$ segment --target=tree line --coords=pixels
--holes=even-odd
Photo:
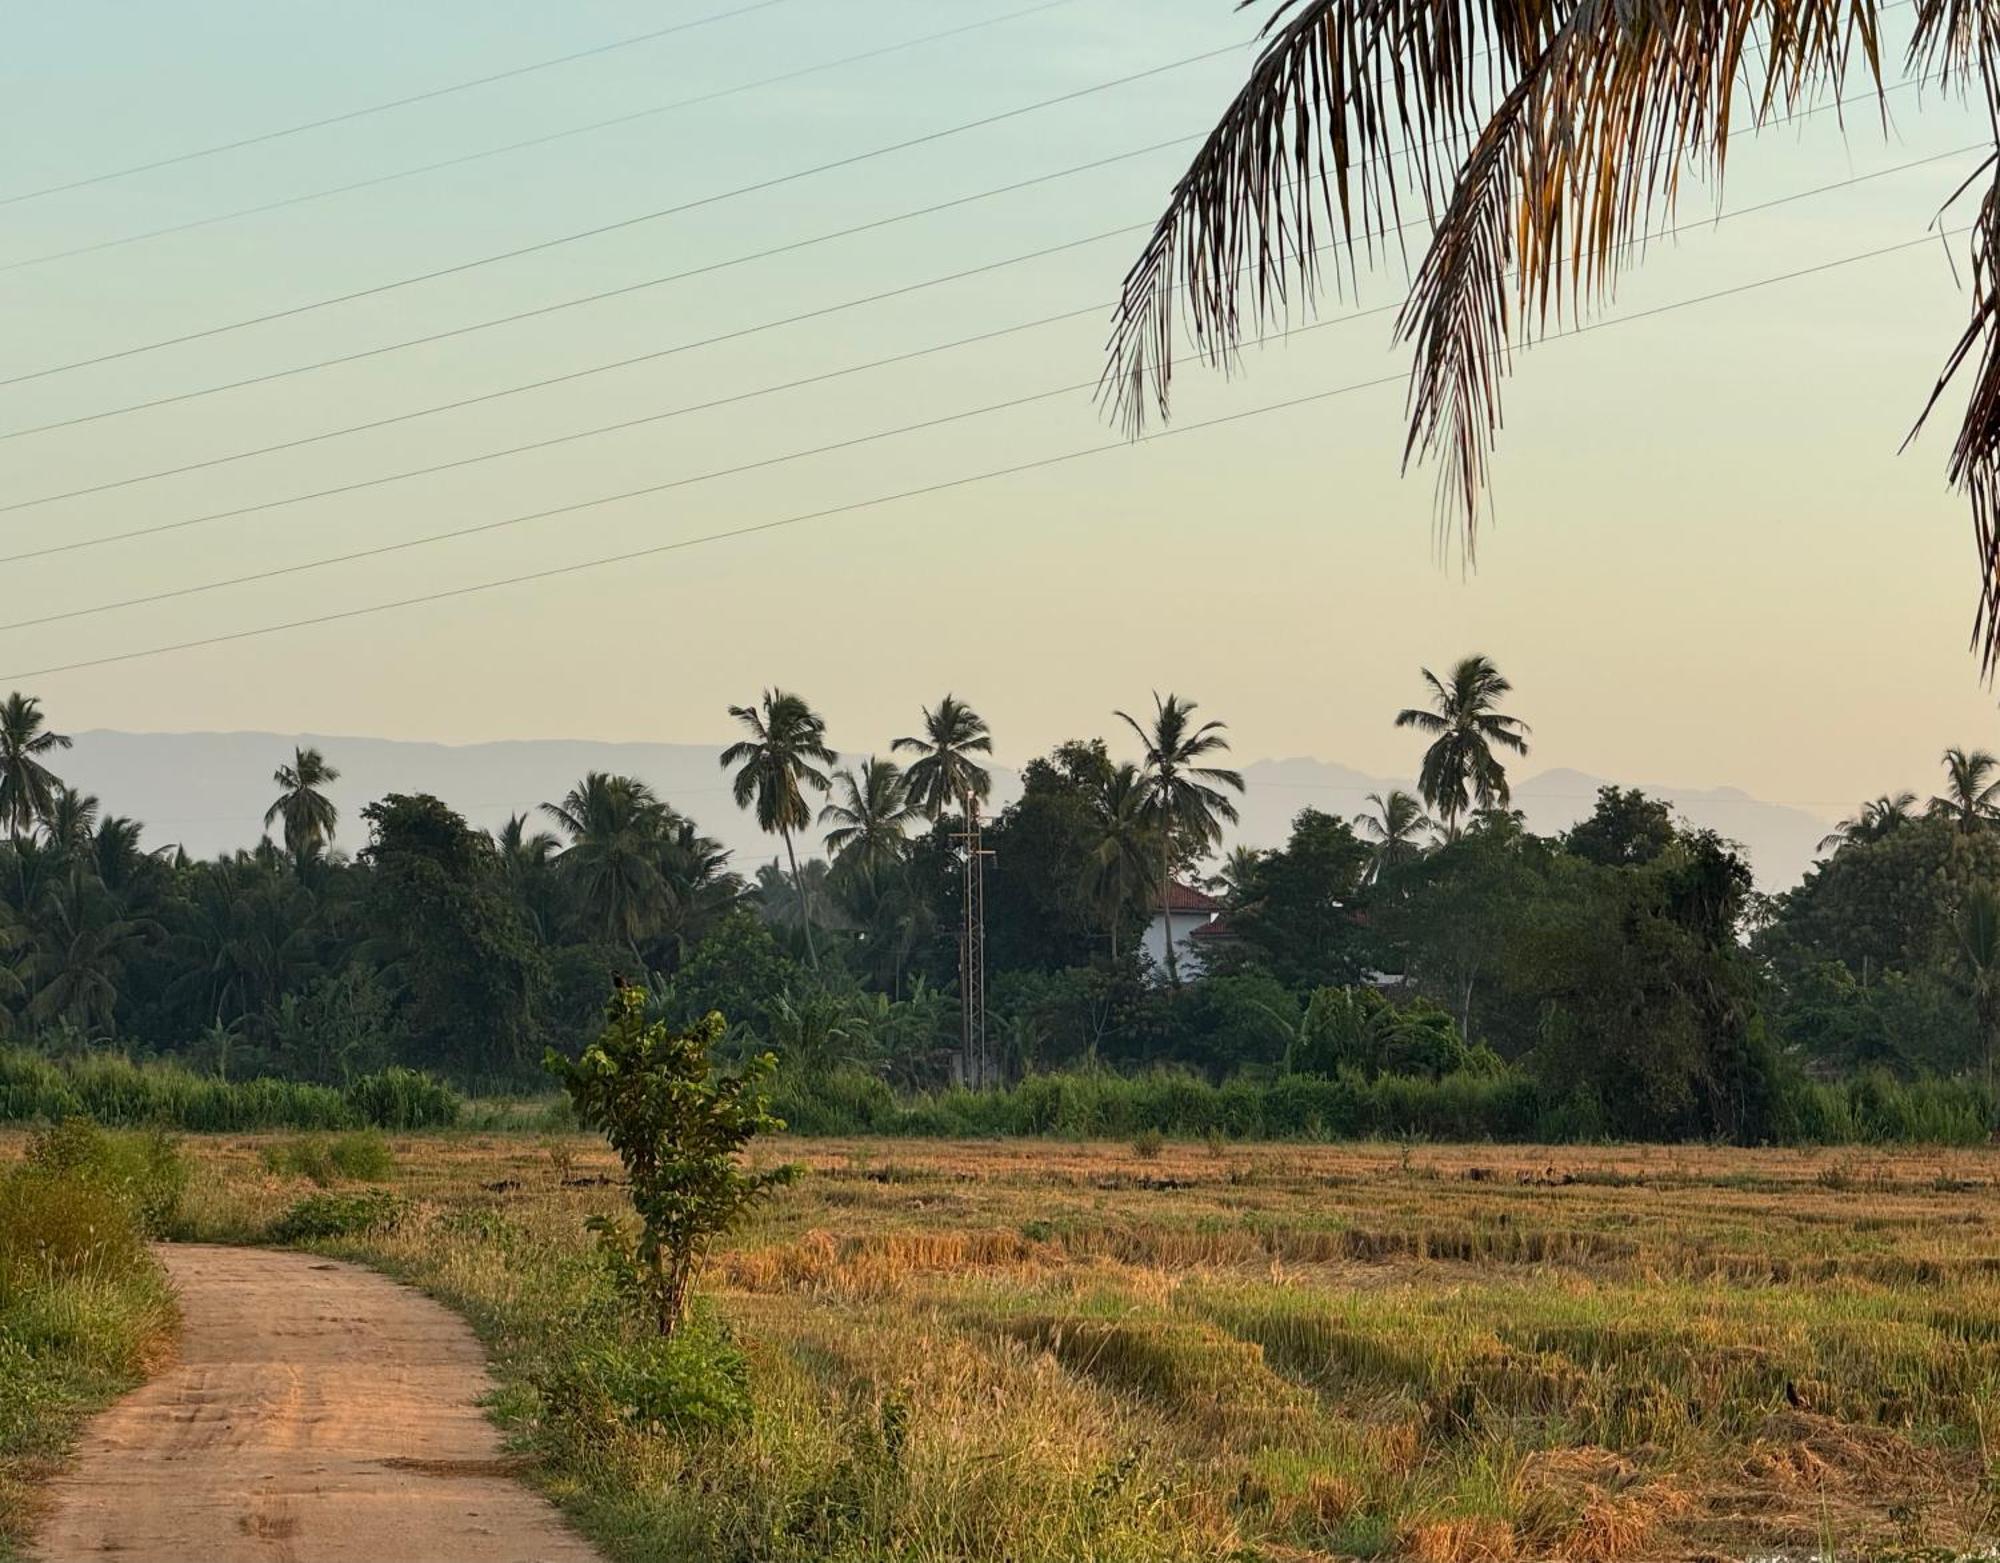
[[[1804,884],[1775,898],[1757,894],[1740,851],[1635,790],[1603,788],[1590,815],[1559,837],[1535,836],[1512,809],[1506,760],[1528,753],[1529,727],[1505,709],[1514,691],[1489,658],[1470,657],[1422,680],[1424,699],[1393,718],[1424,740],[1417,791],[1373,795],[1353,819],[1305,808],[1280,846],[1216,854],[1244,781],[1226,766],[1227,728],[1176,693],[1111,717],[1138,757],[1119,759],[1101,735],[1063,742],[1022,768],[1020,796],[991,814],[993,733],[970,704],[947,694],[882,754],[842,761],[811,703],[780,688],[730,710],[743,735],[721,755],[736,800],[774,839],[779,859],[745,876],[719,844],[641,779],[598,772],[490,834],[429,794],[390,794],[343,821],[329,794],[338,759],[303,747],[277,770],[260,845],[206,860],[143,843],[141,829],[60,780],[63,738],[31,696],[0,704],[0,1026],[13,1041],[58,1056],[111,1047],[233,1077],[269,1074],[336,1085],[399,1063],[480,1088],[533,1083],[546,1046],[572,1051],[594,1030],[615,979],[645,990],[648,1016],[684,1026],[719,1011],[725,1056],[775,1050],[785,1077],[935,1090],[959,1072],[956,984],[966,816],[979,811],[985,831],[991,1078],[1012,1081],[1060,1070],[1180,1067],[1212,1079],[1524,1078],[1589,1133],[1777,1138],[1801,1081],[1868,1076],[1968,1076],[1990,1088],[2000,1028],[2000,763],[1980,750],[1947,752],[1945,786],[1926,808],[1902,794],[1872,801],[1834,833]],[[1142,939],[1180,883],[1212,892],[1222,914],[1192,965],[1172,940],[1156,969]]]

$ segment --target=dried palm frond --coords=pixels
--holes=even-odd
[[[1884,91],[1881,14],[1901,5],[1873,0],[1281,0],[1252,71],[1181,179],[1126,281],[1113,318],[1103,395],[1132,431],[1168,409],[1176,329],[1183,316],[1196,352],[1209,363],[1229,364],[1247,330],[1318,294],[1330,253],[1335,274],[1374,259],[1379,236],[1404,230],[1399,201],[1419,200],[1433,228],[1396,330],[1414,349],[1405,461],[1440,460],[1440,518],[1456,517],[1471,548],[1512,350],[1563,318],[1600,304],[1657,219],[1671,214],[1684,176],[1721,177],[1734,128],[1760,129],[1860,77],[1872,96]],[[1970,401],[1949,472],[1972,502],[1982,582],[1975,636],[1991,673],[2000,649],[2000,153],[1974,176],[1989,180],[1973,238],[1974,316],[1943,369],[1931,407],[1962,369],[1972,368]],[[1914,0],[1909,67],[1955,90],[1983,90],[2000,147],[2000,0]]]

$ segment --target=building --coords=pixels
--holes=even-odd
[[[1200,973],[1205,951],[1230,936],[1221,918],[1225,908],[1219,900],[1192,886],[1175,880],[1168,891],[1166,910],[1155,912],[1142,937],[1141,950],[1162,973],[1166,970],[1168,937],[1172,937],[1174,958],[1183,976]]]

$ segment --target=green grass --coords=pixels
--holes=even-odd
[[[20,1048],[0,1048],[0,1122],[34,1122],[86,1116],[100,1124],[122,1127],[155,1126],[197,1132],[236,1132],[283,1128],[336,1130],[370,1126],[398,1130],[449,1127],[458,1122],[464,1101],[448,1087],[426,1075],[398,1067],[355,1080],[343,1089],[267,1078],[233,1082],[197,1074],[171,1062],[138,1063],[115,1053],[59,1062]]]
[[[25,1541],[34,1485],[66,1451],[84,1417],[139,1382],[177,1323],[174,1306],[163,1275],[146,1250],[145,1240],[176,1228],[188,1171],[175,1145],[158,1135],[108,1133],[71,1121],[36,1138],[24,1160],[0,1173],[0,1558]]]
[[[394,1174],[395,1162],[389,1145],[378,1130],[364,1130],[329,1137],[313,1135],[275,1141],[262,1147],[260,1155],[266,1169],[276,1174],[303,1177],[324,1188],[338,1181],[384,1182]]]

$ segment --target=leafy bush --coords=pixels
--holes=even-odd
[[[351,1193],[320,1193],[307,1196],[294,1203],[271,1227],[270,1238],[280,1244],[294,1244],[361,1235],[393,1229],[407,1213],[407,1203],[384,1190],[373,1189]]]
[[[1141,1160],[1153,1160],[1158,1158],[1164,1148],[1164,1137],[1159,1130],[1152,1128],[1141,1129],[1133,1138],[1132,1149]]]
[[[697,1309],[672,1336],[650,1335],[629,1340],[588,1344],[546,1368],[538,1381],[545,1416],[586,1444],[625,1428],[679,1433],[736,1429],[749,1424],[752,1410],[747,1364],[725,1330],[704,1310]]]
[[[24,1168],[72,1189],[86,1187],[108,1194],[127,1210],[138,1234],[151,1237],[167,1236],[174,1227],[190,1175],[176,1142],[162,1131],[110,1132],[83,1117],[72,1117],[36,1134],[29,1142]]]
[[[323,1188],[339,1180],[381,1182],[393,1175],[396,1163],[387,1142],[377,1130],[356,1131],[334,1137],[308,1136],[266,1145],[261,1154],[266,1169],[278,1174],[306,1177]]]

